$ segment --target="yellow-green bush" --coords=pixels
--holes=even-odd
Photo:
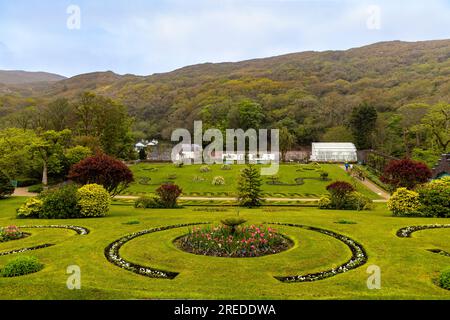
[[[415,216],[419,215],[418,211],[420,207],[419,196],[417,192],[409,190],[406,188],[399,188],[392,196],[388,202],[388,208],[392,211],[394,215],[399,216]]]
[[[37,198],[29,198],[21,207],[17,209],[17,217],[20,218],[38,218],[42,210],[43,205],[43,201]]]
[[[103,217],[108,213],[111,200],[109,193],[107,192],[105,188],[97,184],[91,184],[81,187],[77,192],[77,197],[78,205],[80,212],[83,217]]]
[[[420,211],[422,215],[429,217],[450,217],[450,177],[444,177],[444,178],[433,181],[422,186],[417,190],[419,194],[419,200],[421,204]]]

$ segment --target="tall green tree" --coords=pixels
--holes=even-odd
[[[291,150],[295,142],[295,136],[289,132],[290,131],[286,128],[281,128],[280,131],[280,137],[279,135],[280,143],[280,150],[282,157],[282,161],[285,162],[286,160],[286,156],[287,152]]]
[[[375,129],[378,115],[376,109],[372,106],[368,104],[363,104],[353,109],[350,117],[349,124],[357,146],[360,149],[368,149],[372,147],[372,134]]]
[[[248,164],[242,171],[239,178],[238,187],[238,201],[240,206],[253,208],[261,206],[263,202],[262,191],[262,181],[260,173],[257,167],[253,165]]]
[[[72,132],[67,129],[62,131],[58,132],[52,130],[42,133],[39,137],[32,145],[32,150],[34,150],[36,155],[42,163],[42,183],[45,188],[48,184],[48,179],[49,165],[51,164],[57,174],[59,172],[63,169],[64,148],[68,146],[71,136]]]

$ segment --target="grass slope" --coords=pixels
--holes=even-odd
[[[200,165],[185,166],[181,168],[177,168],[172,164],[138,164],[131,167],[136,180],[124,193],[128,195],[140,195],[152,193],[157,189],[159,185],[165,182],[172,182],[177,184],[182,187],[185,196],[216,197],[236,197],[237,182],[240,172],[244,165],[232,165],[230,170],[222,170],[220,165],[216,165],[210,166],[211,171],[206,173],[200,172]],[[320,198],[321,195],[327,194],[326,188],[331,182],[336,180],[347,181],[355,185],[358,190],[372,199],[380,199],[380,197],[369,190],[358,181],[347,175],[344,170],[333,164],[323,164],[319,165],[280,165],[279,176],[281,182],[290,185],[268,185],[269,177],[263,177],[263,189],[265,197],[284,198]],[[226,184],[221,186],[212,185],[213,178],[217,176],[221,176],[225,178]],[[321,181],[319,178],[322,171],[328,172],[330,181]],[[304,178],[304,185],[296,185],[295,178]],[[150,178],[150,181],[146,181],[145,178]]]

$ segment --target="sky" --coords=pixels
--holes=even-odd
[[[97,71],[113,71],[120,74],[146,75],[171,71],[184,66],[201,63],[238,61],[304,51],[344,50],[377,42],[394,40],[415,41],[441,39],[450,39],[450,0],[371,0],[138,0],[0,0],[0,70],[46,71],[68,76]]]

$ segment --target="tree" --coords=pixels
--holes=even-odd
[[[234,106],[229,114],[229,128],[237,128],[245,130],[252,129],[258,130],[260,127],[264,118],[264,114],[262,110],[261,105],[257,103],[247,99],[240,102]]]
[[[418,146],[420,145],[420,135],[419,130],[415,130],[417,126],[420,125],[421,121],[428,111],[430,107],[426,104],[419,104],[409,104],[401,107],[397,110],[401,116],[401,124],[403,131],[403,137],[405,149],[405,153],[407,157],[411,157],[411,151],[409,139],[409,134],[413,132],[415,133],[415,145]]]
[[[441,103],[436,105],[432,107],[429,113],[424,116],[422,123],[423,123],[423,127],[429,131],[433,137],[432,142],[437,146],[437,150],[441,153],[445,153],[449,151],[450,141],[450,104]]]
[[[32,148],[42,163],[42,183],[45,188],[48,184],[48,178],[49,166],[51,163],[55,173],[59,173],[63,168],[62,164],[64,148],[67,146],[72,134],[70,130],[67,129],[62,131],[58,132],[52,130],[42,133],[34,143],[33,142]]]
[[[262,191],[261,187],[262,185],[262,181],[260,173],[257,167],[253,165],[249,164],[242,170],[238,183],[238,201],[241,206],[246,207],[258,207],[262,205],[263,200],[262,195]]]
[[[89,148],[82,146],[76,146],[74,147],[66,150],[64,154],[65,156],[66,162],[69,168],[73,165],[91,156],[92,156],[92,152]]]
[[[295,141],[295,137],[291,134],[287,128],[282,128],[280,131],[280,137],[279,135],[280,143],[280,149],[282,156],[282,161],[285,162],[286,160],[286,156],[287,152],[291,150],[293,145]]]
[[[30,176],[34,170],[35,167],[38,166],[37,161],[33,159],[33,153],[32,146],[38,139],[34,131],[11,128],[4,130],[0,130],[0,168],[4,173],[13,179],[16,179],[22,177]]]
[[[66,98],[58,98],[49,104],[46,109],[46,116],[48,120],[49,126],[52,129],[56,131],[61,131],[71,127],[74,115],[73,109],[69,102]]]
[[[13,194],[15,189],[13,185],[12,186],[10,178],[4,173],[4,172],[0,171],[0,199],[1,199],[5,198]]]
[[[95,184],[102,185],[112,196],[116,196],[128,187],[134,180],[132,172],[123,162],[105,154],[98,154],[92,157],[87,158],[74,165],[69,172],[68,179],[72,180],[82,185]]]
[[[387,165],[381,178],[381,181],[393,187],[393,189],[401,188],[414,189],[418,185],[426,182],[430,179],[432,175],[431,171],[426,164],[416,161],[408,159],[403,159],[401,160],[393,160]]]
[[[371,137],[376,125],[377,117],[377,113],[376,109],[372,106],[367,104],[363,104],[358,107],[354,108],[351,114],[349,122],[351,130],[355,140],[356,144],[359,149],[371,149],[372,145]]]
[[[323,135],[321,139],[322,142],[353,142],[353,136],[349,129],[347,127],[343,126],[335,126],[337,127],[332,127],[327,130]]]

